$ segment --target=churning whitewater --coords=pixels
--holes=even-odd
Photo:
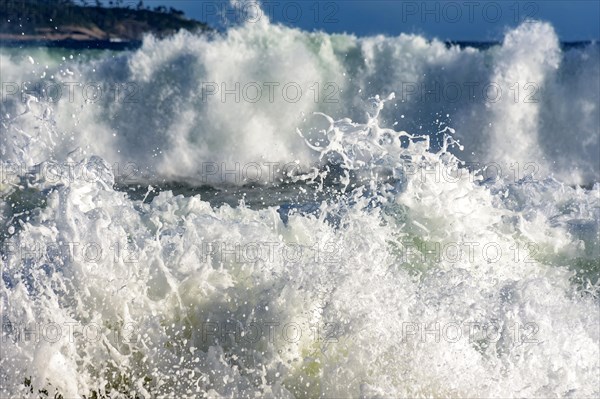
[[[502,43],[488,48],[459,47],[413,35],[365,37],[311,33],[265,22],[234,27],[221,34],[198,36],[183,32],[162,41],[148,36],[139,50],[110,53],[89,50],[77,55],[58,49],[1,49],[3,81],[15,83],[3,92],[0,141],[0,201],[2,356],[0,363],[0,397],[38,397],[40,390],[67,398],[97,395],[168,398],[197,397],[366,397],[599,397],[600,321],[598,276],[600,272],[599,46],[595,43],[564,48],[548,23],[528,22],[506,33]],[[223,205],[213,200],[228,190],[245,194]],[[175,183],[188,187],[181,196],[168,188]]]

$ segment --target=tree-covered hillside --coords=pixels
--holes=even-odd
[[[123,6],[123,0],[110,1],[106,4],[98,0],[93,2],[66,0],[2,0],[0,6],[0,34],[5,37],[9,36],[17,40],[19,35],[24,38],[36,38],[57,39],[64,38],[106,40],[110,39],[139,40],[146,33],[151,33],[157,36],[164,36],[175,32],[181,29],[192,31],[202,31],[210,29],[205,23],[187,19],[182,12],[172,8],[158,7],[152,9],[145,7],[141,0],[135,7]]]

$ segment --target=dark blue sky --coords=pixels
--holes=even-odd
[[[397,35],[401,33],[419,33],[429,38],[436,37],[443,40],[500,40],[507,27],[514,27],[529,17],[551,22],[562,41],[568,41],[600,39],[600,0],[539,0],[535,1],[521,0],[458,0],[427,1],[385,0],[262,0],[264,12],[273,21],[308,30],[323,30],[327,32],[348,32],[361,36],[377,34]],[[252,6],[232,7],[228,0],[146,0],[145,4],[153,7],[159,5],[171,6],[182,10],[189,16],[222,27],[223,18],[218,14],[225,14],[229,20],[242,20],[246,18],[244,11],[252,10]]]

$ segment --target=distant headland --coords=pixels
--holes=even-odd
[[[84,0],[4,0],[0,8],[2,16],[0,23],[0,45],[11,46],[17,45],[38,44],[63,47],[125,48],[138,46],[145,34],[151,34],[157,37],[166,37],[182,29],[192,32],[205,32],[213,30],[205,23],[186,18],[182,11],[162,6],[151,8],[145,6],[142,0],[134,7],[123,5],[123,0],[110,0],[107,7],[101,0],[95,0],[93,6]]]

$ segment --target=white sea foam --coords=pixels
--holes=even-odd
[[[241,26],[211,40],[183,33],[163,41],[147,38],[141,50],[86,62],[66,61],[49,67],[47,74],[68,83],[67,69],[84,81],[135,82],[141,93],[140,102],[122,103],[106,100],[93,104],[63,100],[50,105],[31,96],[26,106],[11,99],[4,101],[1,140],[3,183],[0,192],[2,254],[0,396],[37,397],[40,389],[70,397],[110,392],[155,397],[598,397],[600,322],[598,303],[600,184],[588,190],[567,184],[598,182],[597,87],[597,46],[562,52],[550,25],[530,22],[508,33],[502,46],[487,50],[449,48],[416,36],[360,38],[305,32],[268,24]],[[263,207],[212,207],[203,196],[176,196],[167,191],[145,203],[115,189],[115,162],[134,162],[141,170],[135,177],[148,182],[162,178],[197,180],[203,162],[299,162],[309,173],[295,178],[309,190],[318,182],[327,193],[323,202]],[[504,87],[534,80],[544,88],[540,103],[513,104],[507,99],[492,104],[458,101],[448,122],[442,104],[403,101],[396,82],[468,81],[472,76]],[[202,102],[202,82],[336,82],[342,90],[338,104],[315,103],[313,98],[238,103]],[[503,164],[533,162],[540,168],[536,176],[490,180],[467,169],[464,160]],[[44,52],[31,55],[35,64],[17,54],[1,58],[11,79],[32,79],[45,69]],[[549,90],[565,98],[546,97]]]
[[[235,169],[235,163],[300,161],[305,167],[315,160],[295,131],[300,124],[313,124],[312,112],[324,112],[338,118],[364,119],[364,99],[396,92],[396,100],[381,114],[386,123],[407,131],[431,136],[434,146],[444,125],[453,127],[466,150],[459,155],[465,161],[485,164],[499,163],[505,175],[518,173],[519,178],[535,170],[539,178],[552,174],[569,184],[588,184],[598,181],[600,144],[598,140],[600,76],[599,48],[595,43],[582,48],[562,50],[551,25],[531,21],[507,33],[502,44],[486,50],[449,48],[439,41],[430,42],[419,36],[357,38],[352,36],[311,33],[266,23],[243,25],[211,38],[181,33],[167,40],[146,39],[141,49],[92,60],[55,59],[47,52],[16,51],[2,56],[4,81],[2,109],[4,120],[13,120],[26,109],[11,83],[32,91],[41,82],[46,82],[50,97],[62,86],[62,96],[52,107],[55,123],[64,135],[54,148],[54,157],[62,157],[78,146],[111,162],[135,162],[143,175],[173,179],[194,179],[203,173],[203,164],[213,162]],[[33,118],[21,118],[13,124],[32,133],[39,122]],[[2,151],[18,152],[4,134]],[[38,154],[36,163],[46,159],[49,154]],[[103,84],[101,95],[92,85]]]

